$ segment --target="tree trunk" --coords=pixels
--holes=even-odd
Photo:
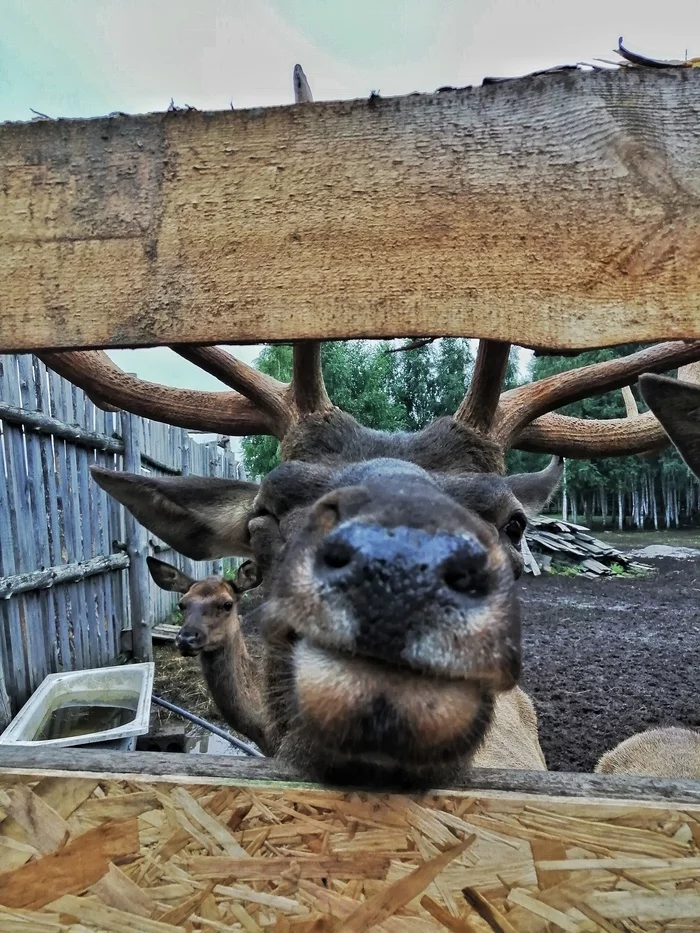
[[[623,491],[620,486],[618,489],[618,526],[621,532],[624,528],[624,495]]]

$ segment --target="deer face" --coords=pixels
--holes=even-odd
[[[391,453],[392,437],[384,435],[379,452],[376,432],[366,432],[366,459],[362,459],[361,430],[356,428],[350,463],[337,450],[312,462],[299,460],[282,463],[256,488],[248,484],[124,476],[94,469],[94,476],[133,511],[137,518],[176,547],[209,557],[229,528],[228,552],[252,553],[263,581],[256,611],[267,647],[264,678],[270,726],[278,737],[279,753],[310,775],[329,780],[424,783],[450,774],[477,748],[490,721],[494,695],[515,685],[520,672],[520,620],[513,582],[523,569],[519,546],[528,515],[539,510],[555,487],[562,469],[557,462],[542,473],[508,478],[461,469],[472,465],[465,447],[458,459],[424,454],[425,436],[395,438],[396,457],[372,455]],[[182,599],[195,632],[206,626],[209,644],[216,636],[216,619],[225,613],[231,592],[203,590],[206,580]]]
[[[238,605],[241,593],[260,582],[253,561],[244,562],[233,582],[219,577],[210,577],[197,582],[176,568],[149,556],[147,560],[150,573],[157,585],[164,589],[183,594],[178,605],[183,614],[183,623],[176,639],[176,645],[183,656],[195,656],[202,652],[219,650],[233,629],[238,629]]]

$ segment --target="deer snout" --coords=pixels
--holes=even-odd
[[[386,528],[378,525],[350,522],[336,528],[324,538],[319,555],[319,572],[329,586],[344,589],[351,583],[365,589],[380,588],[418,598],[435,596],[442,592],[470,596],[484,596],[488,590],[487,553],[482,544],[472,535],[459,536],[443,533],[431,535],[420,530],[406,527]]]
[[[457,535],[444,532],[430,533],[411,527],[389,527],[353,521],[339,525],[323,538],[317,556],[315,572],[322,594],[333,603],[341,600],[354,617],[355,650],[396,664],[406,660],[405,650],[410,642],[421,634],[441,627],[451,619],[463,618],[484,606],[498,582],[489,568],[488,554],[483,544],[472,534]]]
[[[182,628],[176,638],[176,645],[183,656],[192,656],[198,654],[204,646],[206,639],[204,632],[198,629],[192,629]]]

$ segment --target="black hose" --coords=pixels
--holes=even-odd
[[[198,716],[162,698],[152,695],[150,700],[155,704],[175,713],[197,725],[206,729],[212,733],[227,741],[250,757],[256,757],[263,758],[265,757],[261,752],[222,729],[210,723]]]

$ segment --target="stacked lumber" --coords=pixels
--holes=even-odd
[[[167,779],[128,775],[21,774],[0,772],[0,930],[33,933],[104,931],[150,933],[229,930],[313,933],[380,931],[422,933],[436,930],[537,933],[559,930],[587,933],[600,930],[687,931],[700,929],[700,805],[501,794],[494,791],[449,791],[414,797],[325,790],[312,787],[177,776]]]
[[[526,572],[536,575],[550,570],[553,562],[576,568],[581,575],[592,577],[613,574],[612,565],[616,564],[624,570],[630,572],[648,569],[645,565],[636,562],[621,552],[590,535],[588,527],[563,520],[541,516],[530,519],[523,549]]]

